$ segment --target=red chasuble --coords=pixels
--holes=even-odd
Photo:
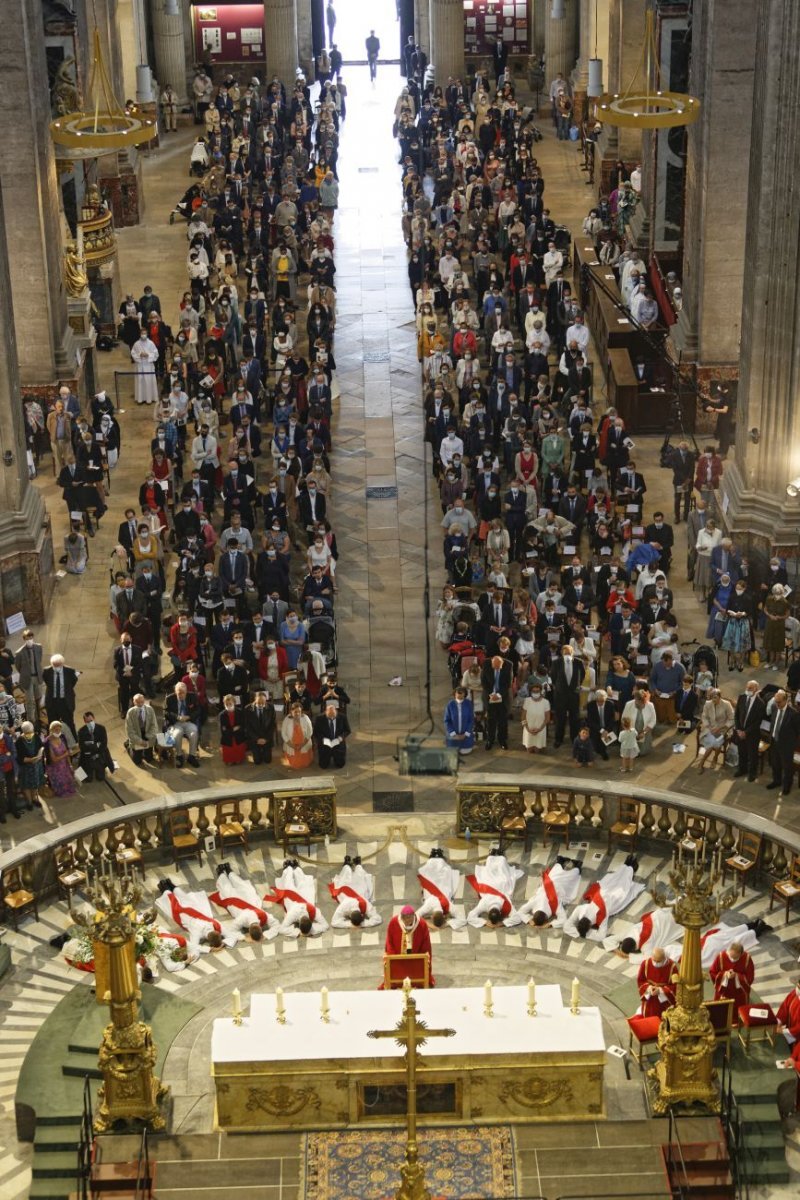
[[[675,969],[675,964],[668,958],[661,963],[655,963],[652,958],[647,958],[640,964],[637,980],[638,989],[642,1000],[641,1015],[646,1017],[661,1016],[665,1010],[675,1004],[675,994],[674,987],[671,982],[671,977]],[[646,996],[647,989],[651,986],[656,988],[665,994],[665,999],[661,1000],[657,994]]]
[[[432,973],[432,959],[430,935],[428,925],[424,919],[418,919],[416,926],[410,933],[405,930],[399,917],[395,914],[388,923],[385,944],[385,953],[392,955],[411,953],[427,954],[429,961],[429,979],[431,988],[436,985]]]
[[[710,977],[715,986],[715,999],[734,999],[734,1019],[740,1006],[748,1004],[754,979],[754,965],[749,954],[744,950],[735,962],[731,959],[727,951],[720,951],[710,968]],[[728,971],[735,973],[728,983],[723,983],[723,978]]]

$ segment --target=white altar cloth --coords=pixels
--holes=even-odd
[[[274,1062],[349,1058],[401,1057],[405,1050],[392,1039],[369,1039],[367,1031],[390,1029],[401,1019],[405,999],[401,990],[329,992],[330,1020],[326,1025],[321,1018],[320,992],[284,993],[286,1023],[282,1025],[276,1019],[276,995],[252,994],[249,1013],[238,1027],[230,1017],[213,1021],[211,1057],[214,1064],[245,1062]],[[583,1006],[575,1016],[564,1006],[559,985],[536,985],[537,1016],[527,1016],[527,985],[492,988],[493,1017],[484,1016],[484,988],[446,988],[414,991],[418,1018],[432,1028],[455,1028],[455,1037],[430,1039],[424,1048],[424,1056],[437,1056],[604,1052],[605,1045],[599,1008]]]

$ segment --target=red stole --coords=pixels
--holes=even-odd
[[[267,916],[264,911],[251,903],[235,896],[223,898],[218,891],[209,895],[209,899],[214,903],[229,910],[234,909],[251,912],[256,920],[263,926],[267,923]]]
[[[418,874],[418,880],[423,891],[427,892],[436,898],[440,902],[443,914],[448,914],[450,910],[450,902],[443,892],[431,881],[421,874]]]
[[[550,877],[550,870],[548,869],[542,873],[542,883],[552,916],[556,916],[559,906],[559,901],[557,891]]]
[[[503,917],[508,916],[511,911],[512,907],[510,900],[500,891],[489,884],[479,883],[474,875],[467,875],[467,881],[478,894],[482,896],[489,895],[497,897],[501,902],[500,906]]]
[[[638,938],[638,948],[641,949],[647,942],[652,935],[653,917],[652,913],[646,913],[642,918],[640,930]]]
[[[368,905],[366,900],[362,897],[352,888],[348,885],[343,885],[337,888],[332,882],[328,884],[329,892],[334,899],[338,899],[338,896],[342,894],[357,901],[358,907],[362,914],[366,914]]]
[[[588,903],[592,903],[596,906],[598,913],[594,926],[599,929],[600,927],[607,918],[607,912],[605,903],[603,899],[599,882],[594,882],[589,888],[584,896],[584,901]]]
[[[195,909],[187,907],[181,906],[173,892],[168,892],[167,895],[171,910],[172,916],[176,923],[183,928],[181,917],[183,915],[211,924],[214,930],[221,933],[223,929],[217,920],[202,913]]]
[[[309,917],[312,921],[316,918],[317,911],[316,907],[312,904],[304,899],[299,893],[289,889],[280,889],[276,888],[271,892],[262,898],[267,902],[283,904],[285,909],[285,902],[288,900],[305,906]]]

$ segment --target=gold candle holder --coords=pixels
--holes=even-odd
[[[286,1016],[285,1011],[281,1011],[276,1013],[276,1019],[279,1024],[284,1025],[286,1022]]]
[[[534,1002],[532,1003],[528,1003],[527,1008],[527,1013],[529,1017],[533,1017],[537,1015],[537,1010],[536,1003]]]
[[[233,1016],[233,1023],[237,1026],[241,1026],[243,1021],[242,1014],[238,1013]]]

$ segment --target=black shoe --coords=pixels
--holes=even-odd
[[[780,782],[773,781],[766,785],[767,790],[772,790],[780,788],[781,786]]]
[[[752,783],[756,782],[756,776],[748,776],[748,782]]]
[[[187,759],[189,765],[197,769],[200,765],[198,757],[193,755],[189,755]]]
[[[639,864],[634,854],[629,854],[625,860],[625,864],[624,865],[632,867],[634,873],[638,870]]]
[[[344,858],[344,861],[343,865],[352,866],[352,861],[351,856],[346,854]]]
[[[354,867],[360,865],[362,861],[360,856],[355,856],[352,861],[352,864]]]
[[[185,765],[185,760],[183,755],[176,755],[175,761],[176,767],[181,768]]]
[[[292,859],[286,858],[283,863],[283,869],[289,868],[293,866]]]
[[[16,819],[20,819],[21,815],[19,811],[13,810],[11,815]]]
[[[484,749],[487,751],[492,750],[494,742],[488,741],[484,744]]]

